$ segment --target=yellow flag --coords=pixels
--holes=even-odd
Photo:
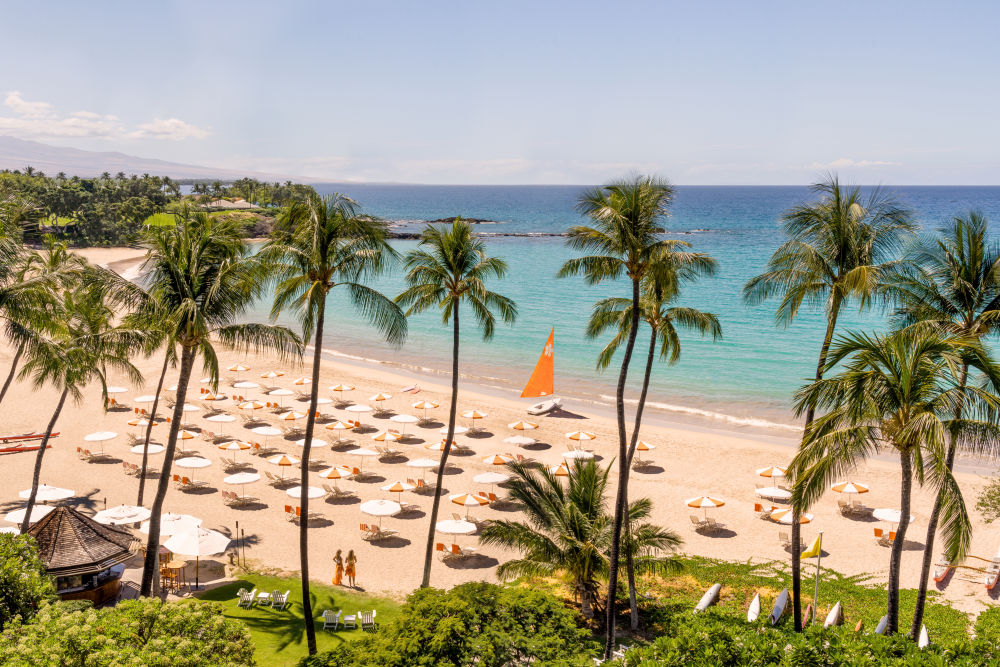
[[[819,534],[812,543],[807,550],[803,551],[800,556],[801,559],[816,557],[820,555],[821,551],[822,534]]]

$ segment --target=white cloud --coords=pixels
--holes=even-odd
[[[4,100],[4,104],[14,115],[0,115],[0,133],[29,139],[74,138],[177,140],[192,138],[200,139],[208,136],[209,131],[176,118],[158,119],[137,125],[134,129],[128,127],[115,115],[79,110],[66,115],[59,114],[53,105],[47,102],[25,100],[19,91],[9,91]]]
[[[832,170],[848,168],[865,168],[874,167],[901,166],[900,162],[877,160],[856,160],[848,158],[840,158],[827,163],[814,162],[809,166],[814,169],[821,169]]]

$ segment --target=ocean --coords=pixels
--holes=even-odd
[[[654,366],[648,403],[651,414],[725,428],[770,428],[791,431],[797,422],[792,411],[794,393],[813,374],[825,322],[819,309],[805,309],[788,329],[774,326],[775,301],[751,308],[742,302],[743,283],[763,269],[772,252],[783,240],[779,223],[781,212],[812,197],[807,187],[748,187],[680,186],[667,223],[668,236],[690,242],[692,250],[711,254],[718,262],[717,274],[688,287],[680,303],[718,315],[724,335],[717,343],[690,333],[682,334],[682,356],[677,364],[658,363]],[[461,372],[464,379],[516,397],[527,380],[553,325],[556,332],[556,394],[612,406],[618,370],[613,366],[603,372],[595,370],[596,356],[607,340],[587,340],[584,329],[593,303],[601,297],[630,295],[626,281],[587,287],[581,278],[556,279],[556,271],[574,254],[557,234],[584,221],[573,208],[583,186],[444,186],[325,184],[316,187],[322,194],[339,191],[359,201],[365,211],[391,220],[400,231],[419,231],[424,221],[457,215],[494,221],[474,228],[485,236],[489,254],[504,258],[510,268],[506,278],[490,286],[518,303],[519,315],[515,326],[499,325],[492,341],[483,341],[469,314],[462,314]],[[451,332],[437,312],[410,317],[408,340],[398,350],[386,344],[360,319],[343,293],[330,296],[324,346],[347,359],[377,361],[403,370],[445,376],[451,365]],[[889,189],[916,212],[924,231],[933,231],[953,216],[975,208],[983,211],[1000,227],[1000,187],[896,187]],[[885,313],[878,311],[862,313],[849,306],[840,319],[837,332],[884,327]],[[626,396],[633,399],[638,393],[648,340],[647,328],[640,335]],[[405,287],[400,265],[371,284],[393,297]],[[392,246],[401,254],[415,247],[416,241],[396,240]]]

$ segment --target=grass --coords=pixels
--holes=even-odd
[[[258,664],[278,667],[295,665],[307,652],[301,600],[301,586],[299,578],[265,576],[246,572],[236,581],[198,594],[199,599],[223,603],[225,617],[242,620],[249,628],[256,649],[255,657]],[[345,588],[312,583],[310,587],[313,615],[317,620],[325,609],[337,610],[343,609],[345,614],[363,610],[377,609],[377,620],[381,626],[398,616],[401,604],[389,599],[371,596]],[[291,604],[282,612],[266,607],[238,608],[236,595],[239,588],[256,589],[264,591],[291,590]],[[315,623],[318,651],[334,649],[361,636],[361,629],[332,631],[321,629],[322,623],[320,619]]]

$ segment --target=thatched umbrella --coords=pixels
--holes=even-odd
[[[49,573],[57,577],[100,572],[129,559],[140,542],[128,531],[101,524],[73,509],[65,506],[59,506],[29,528],[27,532],[34,537],[38,545],[40,555]]]

